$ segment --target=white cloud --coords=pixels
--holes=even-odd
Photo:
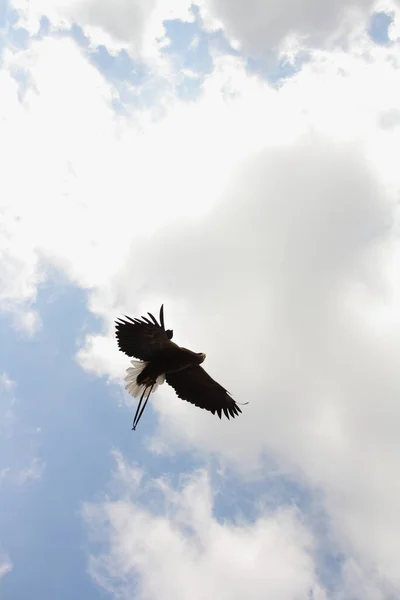
[[[19,18],[18,25],[25,27],[32,34],[38,32],[40,25],[40,21],[43,16],[47,17],[54,28],[58,29],[67,28],[74,24],[79,24],[94,46],[104,44],[110,51],[115,52],[125,49],[136,59],[141,59],[151,63],[156,62],[160,69],[161,65],[159,51],[166,44],[163,20],[170,19],[194,20],[190,10],[191,3],[187,0],[175,0],[171,3],[166,3],[161,0],[116,0],[111,4],[106,0],[12,0],[13,8],[18,11]]]
[[[399,40],[400,36],[400,8],[397,3],[397,5],[392,10],[393,19],[388,29],[388,37],[390,41],[395,42]]]
[[[45,468],[45,463],[36,457],[32,457],[29,464],[25,467],[21,468],[15,475],[15,479],[18,484],[21,485],[25,484],[29,479],[37,480],[41,478]]]
[[[4,154],[4,186],[8,193],[5,199],[4,246],[6,254],[1,267],[5,284],[2,289],[2,305],[10,309],[20,302],[32,303],[48,262],[66,271],[71,279],[83,287],[102,289],[103,298],[110,283],[109,295],[113,298],[115,286],[112,282],[118,264],[123,264],[131,250],[132,239],[152,233],[176,214],[202,214],[214,204],[224,186],[233,164],[256,143],[260,143],[265,129],[256,130],[254,121],[240,120],[240,131],[231,124],[246,106],[235,105],[226,112],[226,102],[220,98],[220,84],[231,75],[245,81],[244,72],[236,73],[231,60],[223,61],[215,77],[209,80],[207,97],[201,104],[187,105],[178,101],[166,101],[167,117],[153,121],[150,111],[138,111],[132,119],[117,118],[111,107],[113,90],[70,40],[47,40],[33,44],[29,51],[6,56],[6,70],[2,73],[5,93],[1,125]],[[22,104],[18,100],[18,88],[9,71],[16,66],[28,71],[32,83]],[[264,98],[276,104],[274,93],[265,86],[261,86],[259,102]],[[243,135],[241,146],[234,143],[238,135]],[[199,164],[208,177],[199,177]],[[291,138],[290,123],[283,125]],[[272,114],[265,127],[275,121]],[[31,202],[32,189],[35,193],[35,203]],[[112,245],[107,242],[112,234]]]
[[[14,324],[16,329],[18,329],[28,334],[28,336],[32,336],[37,333],[40,329],[41,325],[41,321],[38,313],[34,310],[25,310],[20,313],[15,315]]]
[[[14,387],[15,386],[15,382],[10,378],[6,372],[2,372],[1,374],[0,372],[0,391],[3,392],[7,392],[11,391]]]
[[[271,0],[254,0],[244,3],[239,0],[202,0],[194,4],[199,8],[205,28],[211,31],[222,29],[233,46],[247,54],[263,58],[270,52],[293,48],[300,49],[305,44],[313,46],[339,43],[348,36],[353,34],[355,28],[364,28],[373,9],[396,13],[399,7],[398,0],[340,0],[333,2],[310,0],[300,3],[294,0],[286,0],[278,3]],[[69,27],[74,23],[81,26],[93,45],[104,45],[113,53],[125,48],[136,59],[141,59],[160,68],[168,70],[168,63],[160,55],[160,51],[167,43],[163,21],[170,19],[193,21],[192,4],[189,0],[176,0],[166,3],[161,0],[117,0],[111,4],[104,0],[12,0],[12,4],[19,16],[18,24],[35,33],[39,30],[41,17],[46,16],[55,29]],[[396,24],[391,29],[391,37],[395,36]]]
[[[178,342],[207,353],[206,368],[241,400],[252,402],[234,422],[223,422],[176,399],[173,393],[161,391],[151,400],[160,417],[160,432],[152,447],[189,447],[217,453],[243,470],[262,464],[263,453],[272,453],[284,470],[321,490],[338,544],[349,556],[349,582],[361,575],[370,597],[388,598],[399,593],[399,491],[395,475],[400,467],[400,450],[397,431],[400,384],[397,364],[399,332],[398,306],[399,292],[397,210],[399,179],[400,131],[393,116],[399,105],[399,47],[378,48],[362,37],[354,38],[347,51],[313,52],[309,63],[277,90],[247,74],[240,59],[217,57],[215,70],[205,82],[202,98],[188,105],[168,97],[163,104],[163,115],[155,120],[150,109],[117,119],[111,108],[114,91],[69,40],[35,42],[27,52],[6,56],[1,76],[2,106],[0,143],[3,147],[5,206],[2,305],[31,304],[48,261],[65,271],[73,283],[90,290],[90,308],[105,319],[108,336],[90,338],[79,356],[86,369],[119,377],[124,365],[111,336],[111,321],[119,314],[155,310],[163,300]],[[16,65],[26,70],[34,84],[21,102],[9,69]],[[108,505],[106,517],[121,529],[133,514],[125,503]],[[152,515],[141,507],[144,531],[152,531]],[[138,565],[126,558],[128,574]],[[181,537],[170,535],[179,552]]]
[[[0,554],[0,580],[6,575],[10,572],[11,572],[13,568],[13,564],[11,562],[4,554]]]
[[[399,289],[397,219],[399,135],[394,125],[382,130],[379,121],[397,94],[397,50],[372,49],[366,44],[352,55],[319,53],[309,65],[275,94],[253,84],[260,95],[246,96],[248,80],[238,72],[228,99],[237,118],[231,129],[240,132],[255,119],[260,127],[251,139],[255,151],[239,170],[212,212],[192,220],[177,217],[177,222],[164,227],[149,243],[143,240],[133,245],[132,256],[113,281],[118,293],[116,306],[137,306],[137,292],[145,283],[137,313],[153,308],[160,297],[166,302],[168,323],[174,328],[177,342],[207,353],[206,368],[241,401],[252,400],[235,422],[223,422],[176,399],[172,392],[161,392],[151,401],[161,416],[158,447],[196,447],[206,452],[214,451],[246,470],[260,464],[264,452],[272,453],[287,471],[321,489],[337,543],[348,555],[348,587],[364,586],[363,598],[387,598],[400,590],[398,574],[400,522],[397,508],[400,492],[394,475],[400,467],[400,448],[397,435],[399,380],[397,364],[399,330],[398,307]],[[276,123],[263,130],[270,111],[256,111],[267,97]],[[296,124],[294,135],[283,126],[284,114]],[[135,273],[135,284],[127,281],[127,273]],[[261,136],[265,149],[258,152]]]
[[[95,580],[117,598],[131,598],[133,594],[140,598],[169,600],[179,597],[183,600],[217,597],[231,600],[249,597],[256,599],[271,597],[281,600],[311,597],[322,600],[326,597],[317,580],[313,558],[314,541],[295,509],[284,507],[270,513],[261,514],[254,522],[245,521],[220,523],[213,514],[213,493],[207,474],[203,471],[196,472],[186,479],[179,489],[172,488],[164,478],[139,483],[136,468],[130,481],[125,474],[132,469],[125,464],[123,472],[124,495],[119,500],[85,506],[84,514],[96,543],[106,543],[105,551],[91,557],[90,571]],[[153,497],[160,498],[160,503],[152,505],[148,500]]]
[[[3,440],[9,438],[12,434],[14,415],[14,408],[15,400],[14,393],[15,383],[5,371],[0,374],[0,417],[1,415],[0,425],[1,437]]]

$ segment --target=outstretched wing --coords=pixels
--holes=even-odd
[[[228,419],[233,418],[242,412],[238,405],[224,388],[208,375],[206,371],[200,366],[194,366],[178,372],[166,374],[166,382],[174,388],[179,398],[187,401],[214,414],[217,413],[220,419],[223,411]]]
[[[150,319],[142,316],[141,319],[127,317],[116,321],[116,335],[119,349],[129,356],[145,361],[150,361],[161,352],[177,345],[171,341],[172,335],[172,330],[165,330],[164,323],[163,306],[161,306],[160,313],[160,323],[158,323],[154,316],[148,312]]]

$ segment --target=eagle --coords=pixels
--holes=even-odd
[[[242,412],[238,405],[233,399],[228,391],[208,375],[206,371],[200,366],[207,356],[203,353],[197,353],[182,347],[171,341],[173,336],[173,330],[164,328],[164,305],[160,307],[159,323],[151,313],[147,313],[149,317],[131,318],[125,315],[125,319],[119,318],[115,321],[117,342],[120,351],[132,358],[131,365],[127,370],[125,389],[135,398],[140,397],[131,430],[135,430],[142,415],[151,394],[165,381],[174,389],[178,397],[221,417],[223,412],[228,419],[233,418]]]

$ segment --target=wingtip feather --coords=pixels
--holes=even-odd
[[[165,330],[164,317],[164,306],[162,303],[160,310],[160,314],[159,316],[161,325],[164,330]]]
[[[153,322],[156,326],[159,326],[159,324],[153,315],[153,313],[152,315],[149,311],[148,314]]]

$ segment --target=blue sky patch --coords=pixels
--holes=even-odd
[[[383,45],[390,43],[390,40],[388,34],[388,30],[393,20],[392,16],[384,12],[376,12],[371,17],[369,26],[368,31],[370,37],[376,44]]]
[[[131,432],[132,411],[125,407],[116,408],[117,386],[106,386],[104,380],[83,371],[76,362],[77,340],[84,340],[85,333],[99,330],[99,323],[87,310],[85,293],[73,287],[60,275],[54,272],[40,291],[36,307],[41,314],[43,327],[34,338],[28,339],[13,330],[4,316],[0,319],[0,335],[3,342],[0,349],[0,363],[3,369],[16,383],[14,392],[17,399],[18,421],[12,432],[12,442],[4,449],[10,451],[19,446],[26,448],[25,456],[29,459],[29,432],[41,428],[31,449],[45,465],[40,479],[26,481],[22,486],[6,479],[1,488],[2,509],[0,516],[0,538],[15,567],[2,582],[4,598],[23,598],[28,597],[70,599],[72,589],[79,590],[79,595],[89,600],[103,597],[86,573],[88,548],[81,513],[82,502],[99,500],[107,486],[116,465],[111,450],[120,450],[127,460],[146,470],[146,476],[153,478],[168,473],[172,484],[177,485],[182,473],[191,472],[203,464],[188,452],[172,457],[155,455],[148,452],[145,440],[155,429],[155,416],[149,405],[138,432]],[[2,467],[13,464],[13,457],[3,452]],[[246,512],[251,503],[251,492],[241,497]],[[223,482],[224,489],[231,497],[236,484],[229,488],[230,478]],[[238,489],[236,500],[228,513],[240,508],[241,501]],[[217,514],[222,515],[218,506],[223,507],[217,500]]]

